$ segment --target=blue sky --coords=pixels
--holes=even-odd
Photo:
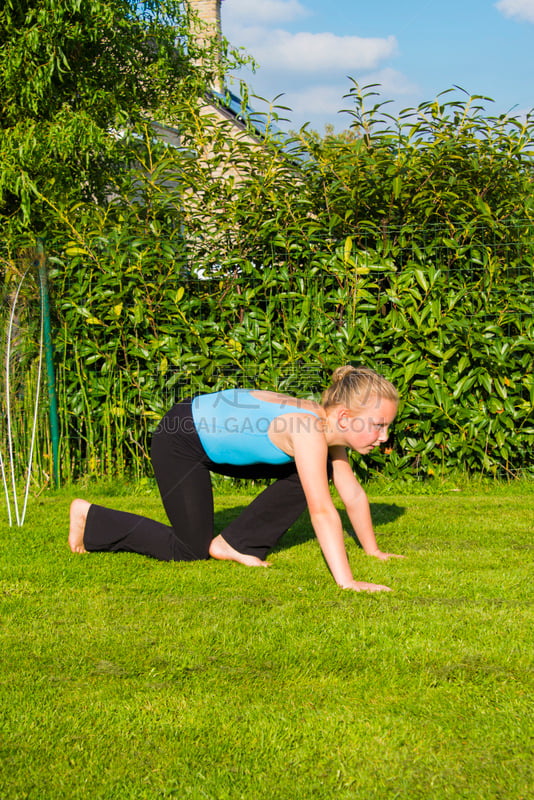
[[[350,103],[342,98],[350,89],[349,75],[361,84],[381,83],[381,99],[393,100],[389,111],[412,107],[457,84],[471,93],[489,96],[496,102],[486,106],[495,113],[512,112],[522,114],[534,107],[534,0],[449,0],[445,3],[427,0],[255,0],[222,0],[222,32],[233,45],[244,47],[260,64],[259,70],[253,75],[245,71],[241,74],[255,93],[270,100],[283,92],[282,103],[291,107],[290,122],[281,126],[297,129],[306,122],[322,134],[326,123],[332,123],[338,131],[349,126],[351,116],[338,113]]]

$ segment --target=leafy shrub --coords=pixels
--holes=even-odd
[[[121,177],[108,206],[82,205],[57,209],[49,252],[55,300],[57,377],[60,398],[64,476],[145,473],[151,428],[174,401],[193,392],[241,384],[317,396],[340,362],[362,363],[377,368],[398,385],[402,400],[390,443],[366,463],[356,462],[361,473],[424,476],[460,469],[504,476],[532,470],[534,440],[532,190],[532,122],[487,116],[476,99],[429,103],[389,121],[378,106],[364,114],[365,94],[354,88],[356,138],[319,140],[303,130],[281,153],[279,136],[268,127],[260,146],[247,129],[235,136],[208,115],[197,126],[184,123],[181,149],[163,147],[146,130],[124,147],[133,169]]]

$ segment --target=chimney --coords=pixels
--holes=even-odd
[[[216,39],[216,50],[219,49],[221,38],[221,0],[187,0],[192,11],[196,13],[202,24],[202,29],[196,32],[200,45],[204,44],[208,47],[211,40]],[[222,92],[222,86],[223,82],[220,67],[215,70],[214,81],[214,89],[219,92]]]

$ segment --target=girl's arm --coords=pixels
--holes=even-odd
[[[380,550],[377,543],[372,521],[367,495],[356,478],[348,460],[345,448],[341,447],[332,447],[330,451],[333,468],[333,481],[347,512],[355,533],[362,547],[367,554],[372,555],[384,560],[390,557],[402,557],[389,553],[385,553]]]
[[[345,547],[343,530],[341,520],[331,498],[326,467],[328,454],[328,449],[323,435],[317,432],[307,431],[293,437],[294,456],[299,475],[306,497],[312,524],[323,554],[336,583],[344,588],[351,588],[357,591],[374,591],[389,590],[387,586],[355,581],[350,567]]]

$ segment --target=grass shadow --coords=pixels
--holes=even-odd
[[[380,527],[394,522],[406,513],[406,508],[395,503],[370,503],[371,514],[374,528],[378,534]],[[345,511],[339,511],[341,516],[344,528],[359,547],[362,547],[353,530],[347,515]]]
[[[306,510],[270,552],[275,552],[287,549],[313,539],[315,535],[310,520],[309,514]],[[374,526],[377,531],[381,526],[389,524],[395,521],[405,513],[406,509],[394,503],[370,503],[371,511]],[[217,535],[244,511],[246,505],[241,504],[227,508],[215,511],[215,531]],[[340,514],[342,521],[343,527],[359,546],[359,542],[352,529],[351,524],[345,511],[341,509]]]

